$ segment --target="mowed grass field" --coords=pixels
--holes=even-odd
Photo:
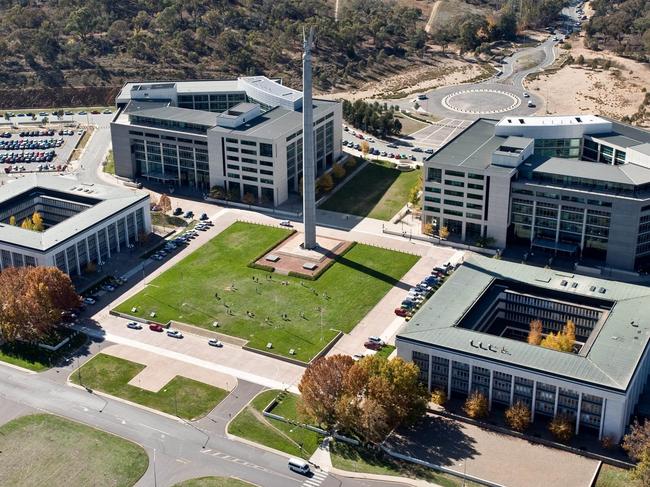
[[[250,268],[246,265],[289,234],[286,229],[237,222],[155,279],[142,291],[118,306],[117,311],[149,318],[151,311],[156,313],[155,320],[164,323],[170,320],[177,320],[248,340],[251,347],[265,349],[268,342],[273,344],[273,352],[288,356],[290,348],[295,350],[294,358],[307,362],[337,334],[336,329],[348,333],[365,315],[418,260],[417,256],[359,244],[345,254],[315,282]],[[212,327],[215,321],[219,322],[219,328]],[[137,313],[130,312],[136,306]]]
[[[403,206],[407,203],[409,192],[417,182],[421,171],[417,170],[406,172],[377,164],[370,163],[358,173],[330,198],[321,205],[320,209],[345,213],[387,221],[394,217]]]
[[[127,487],[133,486],[145,472],[148,466],[148,457],[143,448],[136,444],[118,437],[81,424],[48,414],[38,414],[18,418],[0,427],[0,448],[2,459],[0,470],[0,485],[20,487],[62,486],[87,487],[104,486]]]
[[[144,365],[104,354],[99,354],[70,375],[70,380],[74,383],[85,386],[155,409],[190,420],[198,419],[208,413],[218,405],[220,401],[228,395],[228,391],[197,381],[177,375],[157,392],[145,390],[127,383],[144,369]]]

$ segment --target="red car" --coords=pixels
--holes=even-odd
[[[368,341],[364,343],[364,346],[365,348],[377,351],[381,350],[382,346],[381,344],[373,341]]]
[[[159,332],[163,332],[163,326],[159,324],[151,324],[150,323],[149,328],[152,331]]]
[[[400,307],[401,308],[396,308],[394,311],[396,315],[402,317],[406,317],[408,313],[409,312],[405,309]]]

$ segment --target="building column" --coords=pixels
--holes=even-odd
[[[600,422],[599,431],[599,440],[602,440],[603,434],[605,416],[606,406],[606,398],[603,397],[603,402],[601,406]]]
[[[447,397],[451,399],[452,389],[452,376],[453,360],[449,358],[448,377],[448,390]]]
[[[179,187],[181,183],[181,170],[180,157],[180,153],[178,144],[176,144],[176,155],[178,178],[178,183]]]
[[[515,378],[514,373],[511,377],[511,381],[510,400],[510,406],[514,405],[513,404],[514,398],[515,382]]]
[[[558,243],[559,241],[560,223],[561,217],[562,205],[558,204],[557,214],[556,225],[555,242]],[[557,255],[557,246],[554,253],[554,255]]]
[[[581,239],[580,252],[580,256],[582,256],[582,254],[585,244],[586,229],[587,211],[588,213],[587,208],[584,208],[583,214],[583,218],[581,230]]]
[[[134,224],[134,241],[137,242],[138,242],[138,224],[135,212],[132,212],[134,213],[129,214],[133,216]]]
[[[472,381],[473,371],[473,365],[471,364],[469,364],[468,386],[468,396],[471,392]]]
[[[532,399],[531,402],[531,423],[534,422],[535,414],[535,410],[536,390],[536,381],[533,381]]]
[[[576,421],[575,434],[577,435],[579,432],[580,422],[581,410],[582,396],[582,392],[580,392],[579,395],[577,408]]]
[[[64,260],[65,262],[66,272],[69,276],[70,274],[69,261],[67,253],[67,249],[65,249],[63,250],[64,256]]]
[[[489,377],[488,398],[488,409],[491,410],[492,401],[493,383],[493,371],[491,368],[489,371]]]
[[[128,221],[126,215],[123,220],[124,220],[124,226],[126,238],[127,248],[129,244],[130,245],[129,233],[128,228]]]
[[[89,250],[88,239],[88,237],[85,237],[84,240],[86,248],[87,262],[91,262],[91,258]]]
[[[109,235],[108,226],[104,228],[104,234],[106,241],[107,251],[108,259],[112,258],[111,257],[110,242]]]
[[[432,356],[433,355],[429,354],[429,358],[428,377],[428,391],[431,392],[432,374]]]
[[[121,253],[121,247],[119,235],[119,226],[116,220],[113,224],[115,231],[116,242],[117,246],[116,246],[118,254],[120,251]]]
[[[97,247],[98,263],[103,261],[103,257],[102,259],[100,244],[98,234],[100,233],[98,232],[94,233],[95,237],[96,245]]]
[[[536,200],[533,200],[532,212],[531,225],[531,233],[530,237],[531,247],[532,249],[532,245],[534,238],[535,233],[536,213]]]
[[[558,405],[559,397],[559,387],[557,386],[555,388],[556,390],[555,394],[554,407],[554,411],[553,415],[554,417],[557,416]]]
[[[78,242],[75,242],[74,246],[75,250],[76,258],[77,271],[79,276],[81,276],[81,269],[79,257],[78,246]]]

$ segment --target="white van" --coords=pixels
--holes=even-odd
[[[309,464],[305,461],[301,459],[293,458],[289,458],[288,465],[289,469],[301,474],[305,475],[309,473],[310,469]]]

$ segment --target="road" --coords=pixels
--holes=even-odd
[[[0,396],[2,400],[2,416],[10,417],[29,412],[47,412],[78,421],[136,442],[146,449],[150,458],[149,468],[137,486],[168,486],[185,479],[206,475],[235,476],[264,487],[297,487],[305,484],[306,478],[288,470],[285,457],[229,439],[224,434],[227,417],[212,414],[197,424],[176,420],[60,383],[72,370],[71,366],[60,369],[55,369],[45,374],[30,374],[3,366],[0,381]],[[395,483],[378,482],[362,479],[349,479],[328,473],[320,482],[312,481],[310,487],[337,487],[341,485],[355,487],[387,487]],[[237,402],[237,388],[222,404],[228,406],[229,402],[234,404],[233,409],[238,409],[243,405]]]

